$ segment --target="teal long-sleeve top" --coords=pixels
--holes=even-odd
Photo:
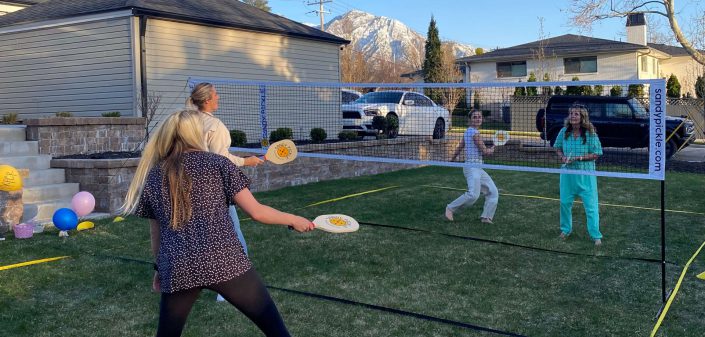
[[[596,133],[586,132],[586,141],[583,145],[583,139],[581,136],[575,137],[571,134],[566,140],[565,135],[566,129],[564,126],[560,131],[554,143],[554,148],[560,148],[563,152],[564,156],[574,158],[590,154],[603,155],[602,146]],[[594,160],[590,160],[586,161],[574,161],[566,165],[566,168],[570,169],[592,171],[596,169]]]

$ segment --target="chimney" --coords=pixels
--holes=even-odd
[[[645,17],[644,13],[634,13],[628,15],[626,24],[627,36],[627,42],[637,44],[643,45],[647,45],[647,29]]]

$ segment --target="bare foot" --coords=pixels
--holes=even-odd
[[[445,212],[445,216],[449,221],[453,221],[454,220],[453,216],[453,212],[448,208],[446,208]]]

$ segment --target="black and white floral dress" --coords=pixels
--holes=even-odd
[[[250,185],[250,180],[230,161],[224,157],[213,153],[197,151],[185,153],[182,162],[188,176],[192,178],[191,200],[192,214],[191,219],[178,230],[173,230],[170,226],[171,209],[168,184],[161,166],[154,167],[148,174],[143,192],[135,212],[138,216],[157,220],[160,227],[160,247],[156,262],[162,292],[171,293],[182,290],[211,285],[230,280],[247,272],[252,266],[233,230],[233,224],[228,212],[228,206],[233,203],[233,196]]]

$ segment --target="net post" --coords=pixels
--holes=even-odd
[[[269,146],[268,137],[267,108],[266,109],[267,102],[267,92],[266,85],[262,84],[259,87],[259,108],[260,118],[261,134],[261,138],[260,142],[263,149]]]
[[[660,184],[661,194],[661,219],[660,223],[661,231],[661,268],[662,302],[665,303],[667,299],[666,298],[666,249],[665,234],[666,236],[665,227],[665,180],[661,180]]]

